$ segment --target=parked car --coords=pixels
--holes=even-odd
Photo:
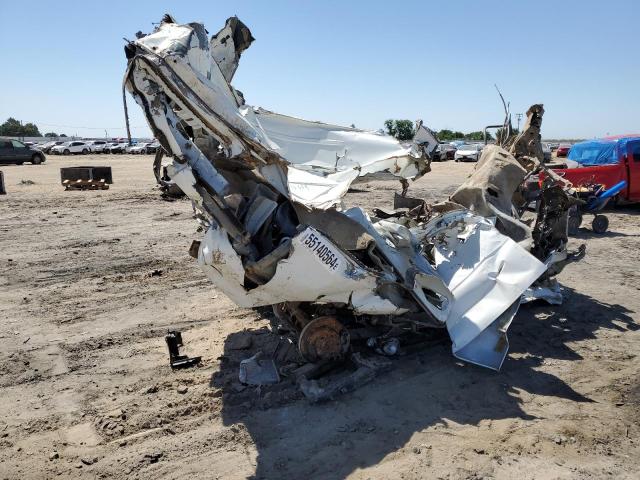
[[[139,143],[135,145],[133,145],[128,149],[128,153],[135,154],[144,154],[148,153],[147,151],[147,147],[148,147],[152,144],[148,142],[146,143]]]
[[[38,149],[45,153],[49,154],[51,149],[55,146],[60,145],[64,143],[63,141],[51,141],[41,144],[38,148]]]
[[[147,145],[147,147],[145,149],[145,153],[148,154],[155,154],[160,147],[161,149],[159,142],[155,141]]]
[[[543,156],[543,160],[545,163],[551,161],[552,153],[551,149],[549,145],[550,144],[542,143]]]
[[[454,158],[456,162],[465,161],[478,161],[483,147],[482,145],[474,144],[464,144],[459,146],[455,153]]]
[[[629,202],[640,202],[640,135],[635,136],[617,136],[582,142],[573,145],[565,162],[567,168],[554,168],[555,172],[559,173],[576,187],[585,186],[591,184],[599,184],[608,189],[622,181],[627,182],[624,190],[620,192],[619,197]]]
[[[456,147],[448,143],[440,143],[436,149],[434,153],[434,161],[441,161],[450,160],[454,159],[454,156],[456,151]]]
[[[570,149],[571,149],[571,145],[569,144],[563,143],[565,144],[560,144],[556,151],[556,156],[559,157],[567,157],[568,154]]]
[[[6,139],[0,138],[0,163],[9,163],[22,164],[25,162],[30,162],[35,165],[45,162],[46,158],[43,152],[16,140]]]
[[[133,149],[139,145],[141,145],[141,144],[137,142],[133,142],[129,144],[128,143],[124,150],[124,153],[132,153],[132,149]]]
[[[103,140],[93,140],[91,141],[87,141],[86,144],[88,145],[90,152],[95,153],[102,153],[104,150],[107,144],[107,142]]]
[[[120,142],[122,143],[117,143],[108,148],[110,154],[118,154],[125,153],[126,149],[129,145],[128,142]]]
[[[51,148],[51,154],[62,154],[66,155],[73,154],[89,154],[89,146],[85,142],[81,141],[72,141],[68,142],[65,142],[62,144]]]
[[[118,142],[107,142],[105,145],[102,153],[109,154],[107,153],[111,153],[110,149],[118,144]]]
[[[640,202],[640,134],[638,135],[621,135],[577,143],[571,147],[564,165],[558,168],[553,168],[553,171],[572,183],[579,197],[586,201],[585,205],[575,207],[569,210],[569,231],[576,232],[581,225],[583,213],[594,213],[592,227],[595,233],[604,233],[608,227],[608,220],[606,216],[598,213],[609,201],[621,201],[635,203]],[[540,173],[540,180],[544,180],[544,173]]]

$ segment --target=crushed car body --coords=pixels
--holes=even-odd
[[[193,202],[197,219],[207,231],[192,253],[207,276],[238,305],[245,307],[273,306],[275,314],[293,330],[303,359],[314,362],[346,358],[353,342],[365,335],[367,344],[386,354],[397,353],[396,338],[438,328],[447,330],[457,358],[499,370],[508,351],[506,331],[523,299],[543,298],[558,287],[552,278],[568,260],[578,258],[567,253],[566,211],[571,205],[562,187],[548,184],[533,228],[521,220],[514,202],[523,179],[543,167],[539,131],[543,106],[532,106],[525,129],[508,149],[498,145],[485,148],[473,176],[446,202],[430,206],[418,199],[415,208],[369,214],[359,207],[345,209],[342,200],[352,183],[365,175],[384,172],[398,177],[407,191],[407,181],[427,174],[439,140],[418,120],[414,140],[406,145],[384,134],[298,119],[247,105],[241,92],[230,85],[242,53],[254,40],[248,28],[233,16],[220,31],[209,39],[202,23],[179,24],[167,14],[153,32],[125,45],[128,65],[123,84],[143,110],[153,132],[162,145],[155,160],[158,165],[164,150],[172,160],[165,172]]]

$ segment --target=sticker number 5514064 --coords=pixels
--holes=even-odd
[[[310,233],[304,241],[304,245],[308,247],[313,253],[317,255],[321,262],[328,266],[330,269],[335,271],[338,267],[339,263],[339,257],[334,253],[330,247],[314,234]]]

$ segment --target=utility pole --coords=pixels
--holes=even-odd
[[[519,133],[520,131],[520,122],[523,115],[522,113],[516,113],[517,123],[517,129]]]

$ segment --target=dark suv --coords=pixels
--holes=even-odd
[[[39,150],[28,146],[21,142],[16,140],[0,138],[0,163],[9,163],[22,164],[25,162],[30,162],[36,165],[45,162],[46,158],[44,154]]]

